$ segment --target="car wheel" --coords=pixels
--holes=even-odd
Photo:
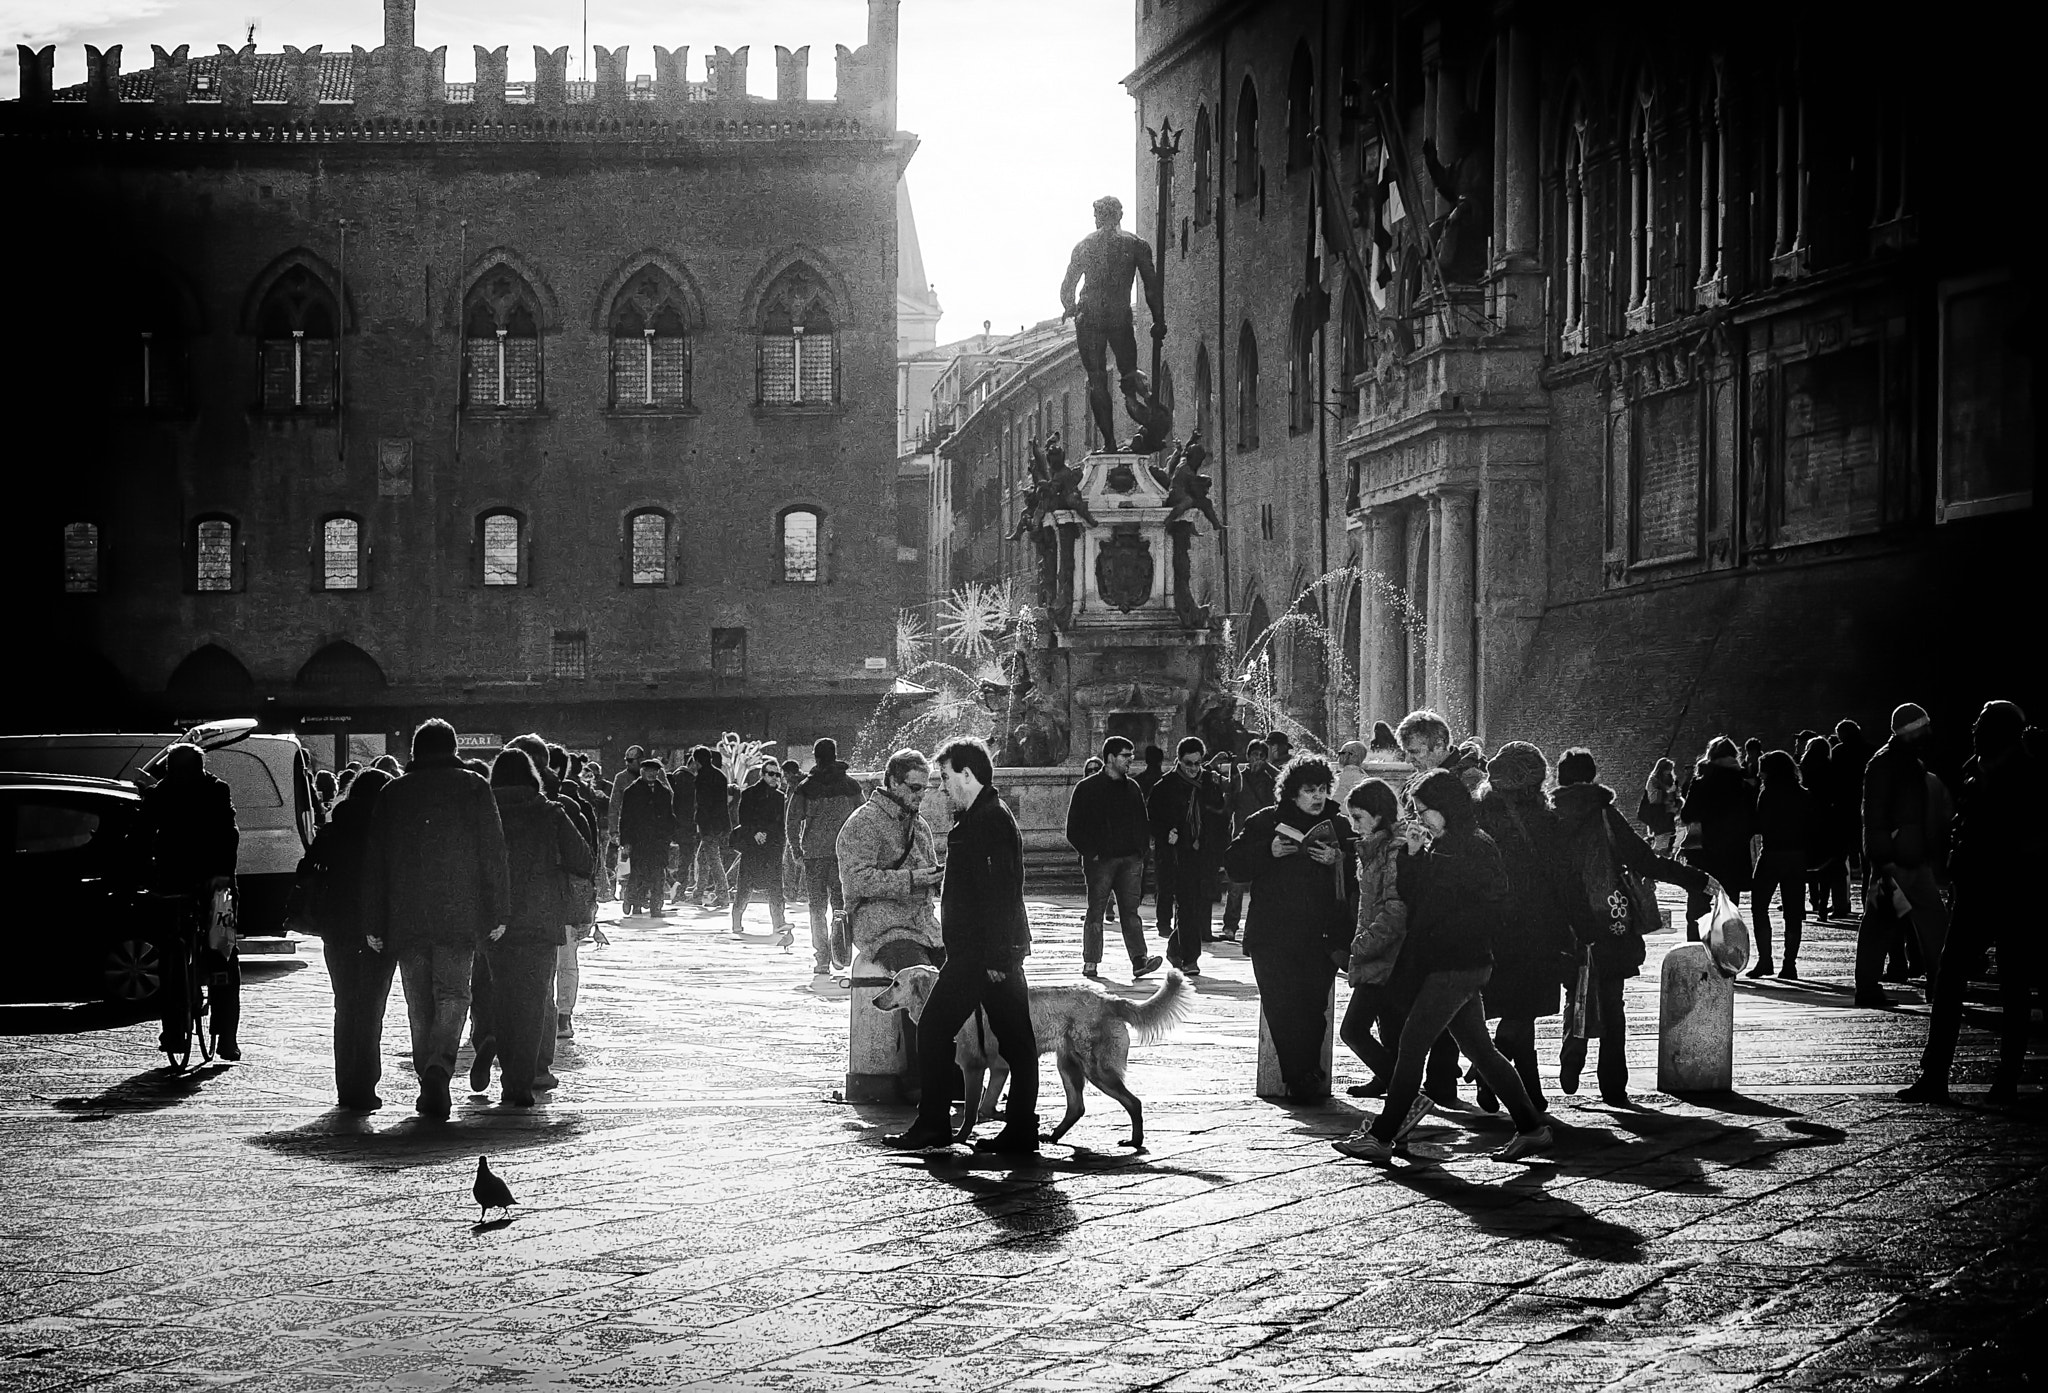
[[[103,960],[103,996],[113,1005],[132,1005],[149,1001],[159,993],[164,983],[164,959],[158,943],[146,938],[130,938],[117,941],[105,954]]]

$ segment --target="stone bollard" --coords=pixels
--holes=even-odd
[[[1287,1092],[1262,1003],[1259,1013],[1259,1036],[1257,1062],[1256,1093],[1263,1098],[1284,1098]],[[1326,1028],[1321,1047],[1321,1067],[1326,1078],[1331,1074],[1336,1019],[1334,982],[1333,978],[1325,1008]]]
[[[1658,1090],[1673,1093],[1728,1091],[1732,1089],[1733,1021],[1734,992],[1732,977],[1722,970],[1705,943],[1691,942],[1674,947],[1663,959],[1660,975],[1659,1054]]]
[[[851,992],[849,1002],[849,1055],[844,1098],[849,1102],[897,1102],[900,1097],[899,1079],[907,1067],[908,1059],[902,1036],[902,1013],[875,1008],[874,999],[891,984],[890,974],[858,951],[851,967]]]

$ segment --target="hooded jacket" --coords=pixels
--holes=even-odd
[[[861,806],[864,796],[860,785],[849,776],[847,763],[838,760],[817,763],[798,783],[788,799],[785,833],[788,845],[804,860],[829,859],[835,855],[836,840],[847,819]]]
[[[487,782],[451,755],[415,759],[405,774],[384,788],[375,804],[365,857],[362,932],[385,940],[386,950],[401,955],[433,946],[476,947],[494,926],[509,922],[510,894],[506,842],[497,803]]]
[[[510,896],[505,942],[561,946],[567,941],[565,925],[582,919],[581,881],[591,876],[592,856],[577,827],[560,805],[528,787],[499,786],[492,789],[504,831]]]
[[[1596,966],[1604,976],[1634,976],[1647,955],[1641,936],[1610,934],[1605,908],[1592,902],[1593,889],[1584,883],[1584,867],[1605,864],[1611,881],[1614,856],[1619,858],[1620,865],[1646,879],[1680,885],[1690,891],[1706,891],[1708,872],[1656,854],[1613,807],[1615,793],[1604,785],[1591,783],[1560,786],[1552,798],[1573,878],[1564,885],[1564,903],[1576,942],[1593,947]],[[1612,853],[1593,841],[1611,834]]]

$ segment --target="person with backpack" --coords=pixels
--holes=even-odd
[[[1703,869],[1657,855],[1614,808],[1614,791],[1597,783],[1597,765],[1589,749],[1567,749],[1557,767],[1559,786],[1552,799],[1564,838],[1569,878],[1564,901],[1580,953],[1590,957],[1589,998],[1577,998],[1578,974],[1574,974],[1567,1021],[1577,1012],[1591,1014],[1582,1034],[1568,1028],[1560,1054],[1559,1086],[1568,1095],[1577,1093],[1591,1034],[1599,1038],[1598,1080],[1604,1103],[1628,1104],[1627,1028],[1622,984],[1637,973],[1647,956],[1643,935],[1658,928],[1654,898],[1644,881],[1661,881],[1682,886],[1691,898],[1710,903],[1718,882]]]
[[[817,740],[813,747],[814,764],[809,774],[790,787],[786,820],[787,847],[801,860],[809,895],[813,977],[830,976],[835,967],[850,966],[852,948],[843,921],[845,906],[835,844],[842,827],[866,799],[861,786],[849,776],[847,763],[839,760],[836,741],[828,737]]]
[[[1753,876],[1752,917],[1757,960],[1745,976],[1753,980],[1774,974],[1771,946],[1770,903],[1774,891],[1780,895],[1785,924],[1782,960],[1775,974],[1782,980],[1797,980],[1796,959],[1802,936],[1807,869],[1811,858],[1809,846],[1817,819],[1814,803],[1800,782],[1799,769],[1787,750],[1771,750],[1759,760],[1761,784],[1757,802],[1757,823],[1761,844]]]
[[[1398,861],[1397,894],[1408,909],[1408,923],[1395,972],[1413,974],[1419,982],[1400,1034],[1394,1068],[1382,1111],[1370,1125],[1332,1145],[1343,1154],[1384,1165],[1415,1125],[1433,1109],[1421,1087],[1427,1054],[1446,1029],[1473,1064],[1480,1078],[1508,1108],[1517,1133],[1494,1157],[1509,1162],[1545,1149],[1554,1139],[1512,1064],[1499,1052],[1486,1030],[1481,999],[1494,967],[1491,944],[1499,935],[1510,889],[1498,847],[1479,827],[1471,794],[1458,774],[1442,767],[1422,776],[1412,792],[1422,820],[1405,828],[1406,852]]]

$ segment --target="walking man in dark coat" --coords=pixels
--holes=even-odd
[[[456,732],[446,721],[429,718],[413,732],[411,765],[378,797],[365,853],[363,907],[365,940],[374,952],[391,951],[398,958],[420,1087],[416,1110],[429,1118],[445,1119],[450,1113],[450,1081],[470,1000],[473,960],[484,943],[502,938],[509,922],[510,895],[506,844],[497,804],[487,781],[467,768],[457,755]]]
[[[719,767],[717,753],[708,747],[698,746],[693,753],[696,769],[694,777],[696,850],[696,881],[699,907],[719,912],[729,907],[730,895],[726,871],[726,851],[730,832],[729,779]]]
[[[1175,768],[1154,787],[1147,809],[1160,857],[1161,886],[1171,885],[1174,898],[1174,931],[1168,945],[1167,959],[1189,977],[1198,977],[1201,947],[1209,938],[1215,894],[1211,866],[1227,838],[1228,820],[1227,794],[1217,773],[1204,768],[1205,746],[1199,737],[1187,736],[1177,746]]]
[[[1098,978],[1103,950],[1104,922],[1111,897],[1115,899],[1134,981],[1159,968],[1161,957],[1148,954],[1140,910],[1145,852],[1151,837],[1144,796],[1131,772],[1135,745],[1125,737],[1110,736],[1102,743],[1103,770],[1082,780],[1072,792],[1065,828],[1066,840],[1081,855],[1089,900],[1084,925],[1083,974]]]
[[[1023,962],[1030,949],[1030,928],[1023,900],[1022,838],[1014,818],[992,785],[993,769],[986,745],[975,739],[955,739],[939,751],[935,762],[948,802],[955,811],[941,893],[941,917],[946,959],[918,1025],[918,1042],[922,1079],[918,1117],[907,1131],[887,1139],[890,1145],[907,1150],[947,1146],[951,1139],[950,1102],[955,1088],[954,1039],[979,1010],[1011,1070],[1006,1125],[996,1137],[974,1143],[977,1150],[1006,1154],[1037,1153],[1038,1044],[1031,1021]]]
[[[620,796],[619,839],[630,861],[623,898],[623,912],[659,916],[663,913],[669,851],[677,827],[670,790],[660,780],[661,767],[659,759],[646,759],[641,762],[638,781],[627,787]]]
[[[1885,1007],[1891,1003],[1880,982],[1886,956],[1903,932],[1915,935],[1932,997],[1937,987],[1940,956],[1948,925],[1948,911],[1937,876],[1945,861],[1945,849],[1935,845],[1947,831],[1938,821],[1930,786],[1939,780],[1928,771],[1921,752],[1932,725],[1923,707],[1906,702],[1891,713],[1892,737],[1870,757],[1863,778],[1861,842],[1865,858],[1863,917],[1859,927],[1855,967],[1855,1001],[1858,1006]],[[1902,926],[1891,895],[1896,888],[1909,904],[1910,927]]]
[[[739,801],[737,824],[729,836],[731,848],[739,853],[731,912],[732,933],[742,935],[745,910],[754,889],[765,891],[769,906],[772,930],[783,947],[792,939],[786,926],[782,871],[787,806],[782,788],[783,770],[770,756],[760,764],[760,779],[745,789]]]

